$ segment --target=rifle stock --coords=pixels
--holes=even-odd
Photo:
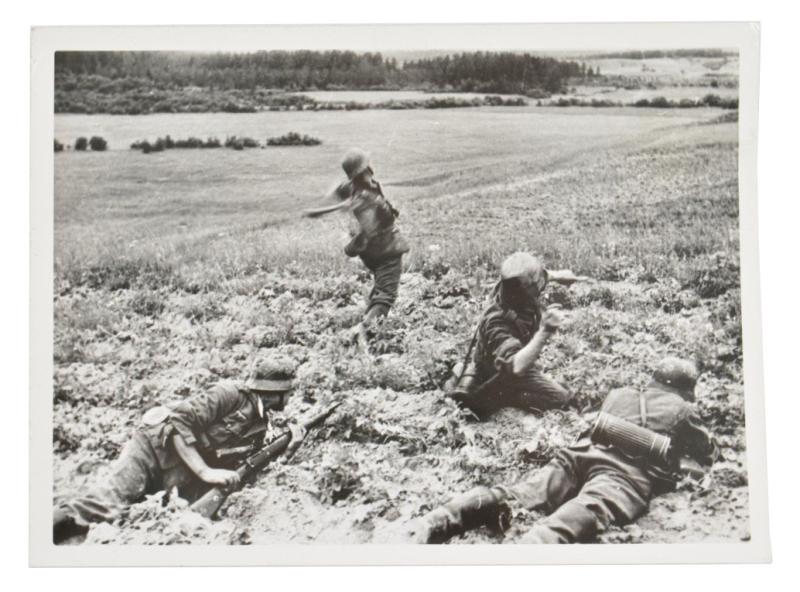
[[[291,440],[291,432],[287,431],[282,434],[263,448],[247,458],[236,470],[242,480],[262,469],[285,451]],[[233,490],[215,486],[192,504],[190,508],[194,511],[209,519],[213,517],[219,510]],[[335,403],[303,423],[303,427],[307,430],[322,424],[339,405],[339,403]]]

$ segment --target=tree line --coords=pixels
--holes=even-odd
[[[145,88],[163,89],[193,87],[227,90],[251,90],[259,88],[342,90],[425,88],[497,93],[524,92],[534,89],[557,92],[565,88],[570,79],[591,77],[597,74],[582,63],[510,52],[468,52],[400,63],[394,58],[371,52],[304,51],[265,51],[246,53],[138,52],[57,52],[55,56],[56,90],[116,93]]]

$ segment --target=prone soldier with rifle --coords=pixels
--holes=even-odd
[[[478,487],[432,511],[413,525],[410,533],[415,542],[440,543],[474,528],[488,526],[496,530],[503,530],[510,525],[511,503],[548,514],[523,536],[521,543],[566,543],[589,542],[613,524],[622,525],[632,522],[646,512],[651,498],[674,488],[686,458],[708,467],[716,457],[717,450],[712,438],[702,426],[693,404],[698,371],[692,362],[670,357],[659,362],[645,391],[627,388],[612,390],[604,401],[594,427],[573,445],[560,451],[550,463],[526,480],[510,486]]]
[[[289,361],[265,360],[258,363],[248,380],[243,383],[221,383],[207,392],[190,397],[171,407],[161,406],[151,409],[143,416],[142,423],[111,468],[110,476],[85,493],[58,503],[53,515],[53,537],[56,544],[86,533],[92,522],[114,521],[127,507],[144,499],[145,495],[176,488],[181,497],[190,501],[205,500],[194,508],[209,518],[218,510],[230,491],[284,451],[291,456],[304,439],[306,430],[319,424],[333,411],[333,406],[304,424],[287,423],[289,430],[263,446],[271,429],[270,412],[283,410],[293,389],[294,367]],[[236,468],[244,456],[245,462]]]

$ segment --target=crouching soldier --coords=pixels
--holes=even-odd
[[[647,388],[641,392],[626,388],[612,391],[605,399],[597,422],[591,432],[582,435],[574,445],[560,451],[550,463],[527,480],[511,486],[479,487],[432,511],[412,527],[412,536],[417,542],[438,543],[472,528],[485,525],[501,530],[509,527],[510,506],[517,504],[527,509],[544,511],[548,515],[523,536],[521,543],[572,543],[589,541],[613,524],[622,525],[632,522],[645,513],[651,497],[673,489],[680,471],[680,460],[688,456],[702,465],[710,465],[716,456],[716,448],[710,436],[701,425],[693,404],[697,370],[693,363],[675,358],[666,358],[659,363]]]
[[[74,536],[87,533],[90,522],[114,521],[127,506],[145,499],[145,495],[176,487],[181,497],[193,502],[213,485],[233,487],[239,484],[239,476],[233,467],[244,455],[262,442],[270,426],[268,410],[283,410],[292,391],[293,368],[288,364],[264,361],[258,364],[248,380],[242,384],[229,382],[220,384],[205,393],[185,399],[172,408],[156,407],[146,413],[140,426],[112,466],[109,477],[81,496],[61,501],[54,510],[53,536],[56,544]],[[305,435],[303,428],[289,423],[292,437],[288,454],[294,452]]]
[[[557,304],[543,310],[540,297],[549,281],[568,285],[585,278],[578,277],[568,270],[547,270],[537,257],[523,252],[517,252],[508,257],[501,265],[501,279],[495,291],[492,303],[481,318],[473,341],[471,364],[468,358],[454,388],[448,394],[482,419],[505,405],[526,409],[543,410],[565,407],[573,396],[562,386],[541,372],[537,361],[545,345],[563,323],[563,313]]]
[[[385,197],[380,184],[375,178],[367,154],[358,149],[352,149],[345,154],[342,165],[347,177],[326,199],[334,204],[304,211],[304,217],[316,217],[340,210],[347,210],[352,214],[350,218],[350,229],[351,241],[343,248],[348,257],[358,256],[373,275],[374,281],[361,327],[368,326],[377,319],[386,316],[397,298],[402,268],[402,255],[409,251],[409,245],[394,223],[400,214]]]

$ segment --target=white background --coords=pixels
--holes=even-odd
[[[6,585],[16,588],[26,584],[57,590],[229,589],[233,587],[275,588],[279,586],[324,589],[398,588],[492,589],[513,585],[522,589],[589,590],[762,589],[796,588],[800,499],[797,456],[800,440],[796,351],[798,275],[798,170],[798,59],[800,35],[797,9],[761,1],[738,9],[732,2],[664,1],[593,1],[551,2],[522,6],[498,0],[473,8],[461,2],[451,4],[406,0],[401,3],[314,1],[257,4],[235,1],[178,3],[144,0],[120,3],[63,1],[53,2],[5,3],[2,28],[3,134],[1,140],[3,180],[0,236],[2,240],[2,335],[4,377],[2,436],[3,496],[0,515],[3,566]],[[761,21],[762,27],[759,144],[759,219],[768,460],[773,566],[645,566],[496,568],[283,568],[238,570],[224,569],[27,569],[28,316],[29,138],[29,26],[34,25],[341,23],[366,22],[610,22],[651,21]]]

